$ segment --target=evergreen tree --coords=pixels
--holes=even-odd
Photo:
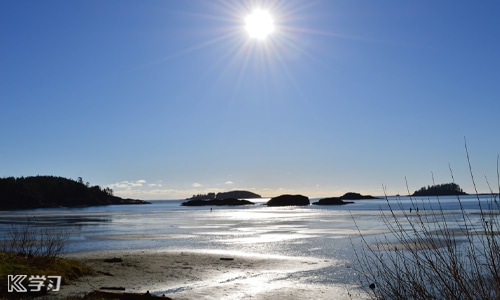
[[[458,184],[452,183],[447,183],[445,184],[440,184],[431,186],[423,187],[413,193],[412,196],[437,196],[458,195],[466,195],[466,193],[462,190]]]

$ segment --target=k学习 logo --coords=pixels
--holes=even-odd
[[[15,292],[19,293],[30,292],[55,291],[59,291],[61,282],[61,276],[32,275],[28,277],[28,275],[8,275],[8,292]],[[28,278],[27,287],[25,284],[27,283],[24,282],[27,277]]]

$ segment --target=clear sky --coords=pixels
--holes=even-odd
[[[488,192],[485,177],[496,187],[496,163],[500,148],[500,1],[339,1],[329,0],[209,1],[203,0],[121,1],[28,1],[0,0],[0,176],[56,175],[76,179],[80,177],[94,185],[113,188],[116,195],[144,199],[179,199],[200,193],[245,189],[270,197],[285,193],[300,193],[311,197],[338,196],[349,191],[380,195],[384,184],[389,194],[406,194],[405,176],[412,191],[432,183],[432,173],[437,184],[451,182],[449,166],[453,169],[456,182],[467,192],[473,193],[463,140],[466,136],[474,173],[480,192]],[[245,18],[256,8],[267,10],[274,20],[275,31],[264,39],[251,39],[245,28]]]

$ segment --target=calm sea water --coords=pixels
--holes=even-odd
[[[456,197],[441,197],[439,203],[436,198],[415,198],[412,203],[408,197],[356,201],[352,204],[341,206],[277,207],[267,207],[263,205],[267,199],[258,200],[256,205],[240,207],[214,207],[212,212],[209,207],[184,207],[180,205],[183,200],[154,201],[149,205],[121,205],[79,208],[36,209],[32,210],[0,211],[0,239],[6,239],[6,235],[11,227],[29,222],[45,231],[63,231],[69,233],[67,252],[82,252],[98,250],[131,249],[171,249],[222,250],[249,253],[294,256],[308,256],[329,259],[335,262],[331,268],[319,270],[314,274],[308,276],[318,282],[326,283],[339,281],[344,282],[353,280],[354,272],[351,267],[354,261],[353,248],[360,245],[360,230],[367,240],[388,232],[380,213],[389,212],[388,201],[396,212],[402,210],[409,212],[411,207],[414,214],[418,207],[420,213],[441,207],[447,218],[459,220],[449,226],[462,226],[458,217],[462,206],[472,218],[480,222],[476,213],[481,202],[485,206],[491,196],[480,196],[481,201],[475,196],[463,196],[459,204]]]

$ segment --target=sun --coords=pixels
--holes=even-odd
[[[264,10],[259,9],[255,9],[245,20],[246,25],[246,29],[249,35],[249,37],[262,40],[271,34],[275,30],[273,19],[269,12]]]

